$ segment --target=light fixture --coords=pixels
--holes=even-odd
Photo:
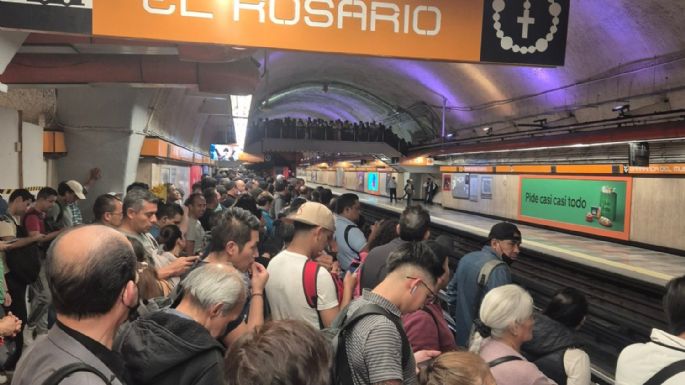
[[[630,104],[624,104],[620,105],[617,105],[611,109],[614,112],[618,112],[620,118],[627,116],[630,111]]]
[[[488,126],[489,127],[484,127],[483,130],[486,135],[491,135],[492,133],[492,127]]]
[[[234,132],[235,130],[236,141],[241,152],[245,145],[245,140],[252,99],[252,95],[230,95]]]
[[[449,134],[445,137],[449,139],[451,138],[455,135],[452,133]]]

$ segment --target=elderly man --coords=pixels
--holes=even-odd
[[[223,364],[224,348],[216,339],[222,335],[228,324],[240,315],[245,302],[247,289],[242,276],[236,269],[228,265],[214,264],[207,264],[194,270],[181,282],[184,292],[183,298],[178,307],[161,310],[135,321],[117,339],[116,347],[122,354],[133,379],[133,383],[162,385],[167,384],[183,385],[190,384],[205,384],[209,385],[222,384],[224,376]]]
[[[12,381],[13,385],[59,383],[61,378],[69,376],[68,384],[110,384],[119,385],[130,383],[123,361],[119,355],[111,350],[116,331],[127,318],[131,309],[138,304],[138,291],[136,285],[136,259],[132,248],[125,236],[113,229],[99,225],[90,225],[69,230],[57,238],[48,251],[45,268],[47,279],[57,314],[57,322],[44,337],[38,339],[19,362]],[[74,372],[68,374],[67,367],[71,367]]]

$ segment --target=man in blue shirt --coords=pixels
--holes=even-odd
[[[360,253],[368,251],[368,245],[377,235],[380,227],[375,224],[371,226],[371,233],[367,241],[364,234],[356,224],[359,220],[361,211],[361,204],[357,195],[350,193],[340,195],[336,202],[336,225],[335,238],[338,247],[337,258],[343,271],[350,271],[354,272],[360,263]]]
[[[461,258],[456,271],[447,287],[448,297],[451,312],[456,324],[457,344],[461,346],[467,346],[473,322],[478,316],[480,303],[487,292],[494,288],[512,283],[511,274],[509,265],[516,260],[520,251],[521,233],[515,225],[507,222],[496,223],[491,229],[488,238],[488,243],[479,251],[472,252]],[[490,261],[499,261],[491,271],[482,288],[479,282],[482,268]]]

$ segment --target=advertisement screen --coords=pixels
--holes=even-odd
[[[212,160],[223,161],[237,161],[239,157],[243,150],[236,144],[232,144],[228,145],[224,144],[210,144],[210,156]]]
[[[566,178],[522,176],[520,181],[521,185],[519,219],[535,223],[553,226],[570,230],[590,233],[599,235],[627,240],[629,236],[630,206],[632,181],[628,178],[604,178],[582,177]]]
[[[367,187],[368,191],[373,192],[378,192],[379,190],[379,174],[376,172],[369,172],[368,175]]]

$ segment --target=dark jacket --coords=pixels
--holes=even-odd
[[[40,385],[55,371],[70,364],[79,363],[85,363],[95,368],[107,377],[113,385],[123,385],[120,381],[107,366],[82,344],[55,325],[50,330],[46,336],[38,338],[34,344],[27,350],[18,364],[11,383],[17,385]],[[63,385],[96,385],[105,383],[93,373],[85,372],[78,372],[61,381]]]
[[[115,349],[122,354],[134,384],[141,385],[146,384],[163,385],[168,384],[181,385],[198,384],[215,385],[224,383],[223,358],[225,350],[221,344],[209,334],[205,328],[196,322],[166,310],[162,310],[136,320],[116,338]]]
[[[565,385],[567,381],[567,376],[564,365],[564,356],[567,349],[581,347],[574,332],[564,325],[542,314],[536,314],[532,340],[523,344],[521,349],[523,354],[528,360],[532,362],[548,377],[556,382],[560,385]]]

